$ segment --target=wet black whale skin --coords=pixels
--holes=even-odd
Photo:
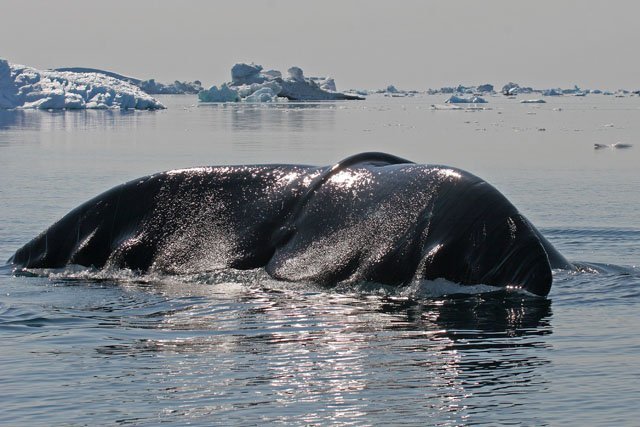
[[[445,279],[466,285],[483,284],[524,289],[536,295],[547,296],[552,283],[551,268],[571,268],[569,264],[499,191],[481,179],[465,171],[445,166],[421,165],[384,153],[361,153],[328,167],[278,165],[218,166],[169,171],[137,179],[116,187],[79,206],[16,252],[8,262],[24,268],[58,268],[71,264],[101,268],[126,268],[142,272],[190,273],[210,271],[221,268],[248,269],[262,267],[274,278],[292,281],[308,281],[329,285],[344,281],[370,281],[400,286],[416,279]]]

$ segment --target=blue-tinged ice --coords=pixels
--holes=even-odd
[[[103,74],[95,73],[83,73],[40,70],[22,65],[12,64],[4,59],[0,59],[0,108],[7,109],[110,109],[114,108],[125,109],[160,109],[165,108],[161,103],[132,84]]]
[[[480,103],[486,103],[488,102],[484,99],[478,96],[465,97],[461,97],[453,95],[444,102],[448,104],[467,103],[471,103],[475,104]]]
[[[203,102],[236,102],[240,101],[240,97],[238,91],[229,88],[226,84],[222,84],[219,89],[215,84],[209,89],[200,91],[198,95],[199,100]]]
[[[562,90],[560,89],[556,89],[552,88],[550,89],[546,89],[542,91],[542,95],[545,96],[559,96],[563,94]]]

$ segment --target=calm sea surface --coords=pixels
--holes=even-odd
[[[491,97],[484,111],[442,111],[429,108],[444,101],[443,95],[408,98],[371,97],[362,102],[270,105],[196,105],[195,97],[162,97],[169,109],[157,112],[83,111],[68,112],[0,111],[0,266],[17,249],[77,205],[103,191],[128,180],[162,170],[205,165],[278,162],[326,165],[361,151],[384,151],[422,163],[448,164],[474,172],[501,190],[569,260],[593,266],[593,272],[555,272],[552,293],[545,299],[509,293],[452,296],[444,283],[399,290],[371,287],[328,289],[276,282],[259,271],[177,276],[136,277],[125,272],[54,271],[15,276],[9,267],[0,268],[0,425],[252,425],[275,424],[304,425],[640,425],[640,158],[640,97],[621,98],[592,95],[585,97],[549,97],[546,104],[528,105],[500,97]],[[611,144],[618,142],[635,145],[628,149],[593,149],[594,143]]]

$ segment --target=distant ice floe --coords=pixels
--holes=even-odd
[[[599,94],[610,95],[618,97],[633,96],[640,96],[640,90],[631,92],[627,90],[620,89],[615,92],[605,91],[598,89],[582,89],[576,85],[571,88],[546,88],[538,89],[526,86],[522,86],[518,83],[510,82],[503,86],[499,93],[514,99],[517,95],[531,94],[535,93],[547,97],[570,96],[583,97],[592,94]],[[436,95],[445,94],[459,97],[480,96],[489,95],[494,96],[496,92],[493,85],[489,84],[483,84],[476,86],[466,86],[462,85],[454,86],[446,86],[439,89],[429,89],[425,92],[429,95]]]
[[[263,70],[262,65],[239,63],[233,66],[231,70],[231,82],[222,84],[220,88],[213,86],[209,89],[200,91],[198,95],[200,102],[236,102],[241,101],[255,103],[286,101],[318,101],[363,99],[362,96],[337,92],[334,79],[329,77],[305,77],[302,69],[294,66],[288,69],[288,78],[283,78],[281,72],[276,70]]]
[[[428,89],[426,93],[430,95],[445,94],[464,94],[468,95],[481,94],[490,94],[494,93],[494,86],[488,83],[475,86],[469,86],[459,85],[455,87],[443,87],[439,89]]]
[[[559,96],[563,94],[561,90],[557,89],[546,89],[542,91],[542,95],[545,96]]]
[[[511,96],[518,95],[516,94],[532,93],[533,89],[529,87],[522,87],[518,84],[513,82],[510,82],[503,86],[503,87],[501,91],[504,95]]]
[[[462,106],[459,104],[431,104],[430,107],[431,110],[452,111],[464,111],[468,112],[490,110],[490,108],[485,107],[475,104],[461,104],[465,106]]]
[[[520,103],[528,104],[545,103],[546,103],[546,101],[542,99],[524,99],[526,100],[521,100]]]
[[[478,96],[465,97],[461,97],[453,95],[444,102],[447,104],[460,104],[458,103],[471,104],[486,103],[488,102],[484,99]]]
[[[387,97],[410,97],[415,96],[419,94],[419,92],[415,90],[404,90],[398,89],[393,85],[389,85],[384,89],[376,90],[372,92],[374,93],[382,94]]]
[[[22,65],[12,64],[4,59],[0,59],[0,109],[107,109],[111,108],[130,109],[159,109],[166,108],[161,103],[137,87],[116,78],[96,73],[83,73],[40,70]]]
[[[398,90],[394,85],[390,85],[386,88],[385,92],[392,94],[396,94],[400,92]]]

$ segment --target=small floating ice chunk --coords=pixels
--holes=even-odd
[[[520,88],[520,86],[516,83],[510,82],[505,85],[504,85],[502,89],[502,93],[505,95],[509,95],[510,96],[515,95],[519,92]]]
[[[395,93],[399,93],[398,89],[393,85],[389,85],[385,90],[385,92],[394,94]]]
[[[524,99],[526,100],[521,100],[520,103],[528,104],[541,103],[546,103],[546,101],[542,99]]]
[[[477,92],[486,93],[492,93],[494,90],[494,86],[490,84],[483,84],[481,85],[480,85],[476,88]]]
[[[430,109],[435,110],[464,110],[461,106],[449,104],[441,105],[443,104],[431,104]]]
[[[481,103],[487,103],[487,101],[486,100],[482,98],[477,96],[467,97],[460,97],[453,95],[444,102],[448,104],[467,103],[474,103],[472,104]]]

